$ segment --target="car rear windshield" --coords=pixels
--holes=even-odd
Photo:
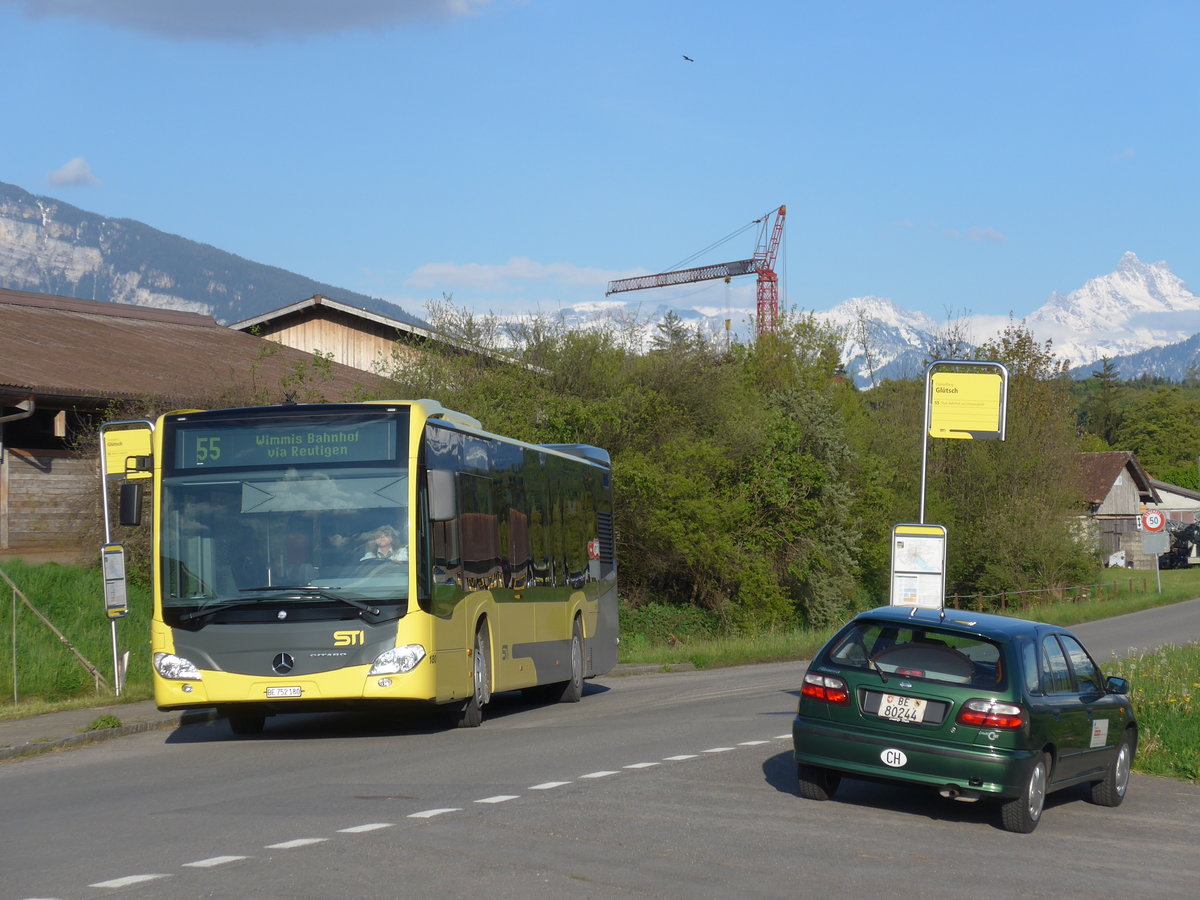
[[[925,626],[918,623],[899,625],[895,623],[866,620],[852,623],[831,646],[828,652],[828,661],[837,666],[868,669],[890,676],[921,679],[952,684],[964,684],[983,689],[998,690],[1004,688],[1007,677],[1002,649],[998,644],[984,638]]]

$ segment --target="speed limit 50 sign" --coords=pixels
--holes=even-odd
[[[1162,531],[1166,523],[1166,518],[1162,512],[1157,510],[1149,510],[1141,515],[1141,526],[1145,531],[1152,532],[1157,532]]]

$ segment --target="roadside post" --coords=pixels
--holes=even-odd
[[[116,622],[128,614],[125,550],[123,544],[113,542],[109,503],[110,483],[121,482],[121,524],[136,524],[125,519],[130,515],[126,507],[134,507],[139,518],[142,486],[139,482],[151,476],[149,461],[152,453],[153,423],[147,420],[105,422],[100,429],[100,455],[101,487],[105,542],[101,550],[101,558],[104,583],[104,609],[110,623],[115,695],[121,696],[129,654],[119,655]]]
[[[921,469],[919,518],[917,523],[895,525],[892,534],[890,605],[917,608],[944,609],[947,531],[944,526],[925,523],[925,513],[929,439],[1005,440],[1007,409],[1008,369],[1000,362],[967,360],[936,360],[927,366]]]
[[[1165,529],[1166,523],[1166,516],[1160,510],[1148,510],[1139,517],[1139,524],[1143,533],[1141,538],[1142,552],[1154,556],[1157,592],[1161,594],[1161,569],[1159,563],[1159,555],[1165,553],[1169,550],[1169,537]]]

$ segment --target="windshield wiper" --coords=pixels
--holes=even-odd
[[[335,593],[331,589],[309,585],[299,585],[297,586],[270,586],[241,589],[245,592],[276,592],[275,597],[262,599],[280,599],[286,597],[290,594],[311,595],[343,603],[366,612],[374,616],[380,615],[380,609],[371,606],[361,601]]]
[[[179,616],[180,622],[189,621],[198,618],[211,615],[223,611],[245,605],[251,605],[259,602],[264,598],[255,598],[251,599],[230,600],[197,609],[183,614]]]

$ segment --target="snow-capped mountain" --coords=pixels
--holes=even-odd
[[[840,329],[844,336],[842,360],[847,372],[859,387],[870,387],[885,379],[915,377],[922,373],[926,361],[940,344],[938,323],[923,313],[905,310],[886,298],[861,297],[847,300],[827,311],[815,313],[816,318]]]
[[[1089,366],[1104,357],[1127,357],[1149,349],[1179,343],[1200,332],[1200,299],[1171,271],[1166,262],[1142,263],[1133,252],[1126,252],[1112,273],[1092,279],[1067,296],[1054,292],[1044,305],[1025,319],[1030,329],[1040,340],[1051,339],[1056,355],[1079,367]]]

